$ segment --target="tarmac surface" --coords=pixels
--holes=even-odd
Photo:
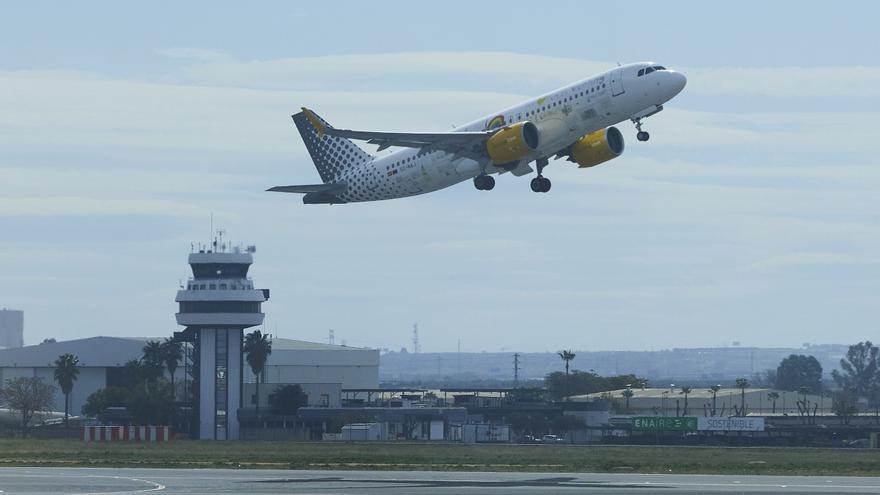
[[[671,493],[749,494],[770,493],[880,493],[880,478],[847,477],[765,476],[646,474],[489,473],[466,472],[314,471],[95,468],[44,468],[0,468],[0,493],[7,494],[205,494],[228,493],[267,494],[289,493],[328,494],[480,494],[612,493],[619,494]]]

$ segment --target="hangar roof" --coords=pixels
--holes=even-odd
[[[162,340],[158,338],[131,338],[99,336],[89,338],[66,341],[45,343],[17,348],[4,349],[0,350],[0,367],[54,367],[54,362],[61,354],[70,353],[76,355],[82,367],[107,367],[122,366],[127,360],[142,358],[142,348],[147,340]]]

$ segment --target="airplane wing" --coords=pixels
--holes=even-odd
[[[324,124],[317,118],[311,110],[303,108],[303,112],[319,133],[344,138],[366,141],[370,144],[378,145],[378,152],[392,146],[405,147],[427,150],[439,150],[477,159],[483,157],[483,143],[495,132],[489,131],[443,132],[439,133],[361,131],[335,128]]]
[[[275,192],[296,193],[300,193],[304,194],[309,193],[326,193],[331,194],[343,192],[347,187],[347,185],[343,183],[330,183],[326,184],[304,185],[275,186],[266,190],[268,191]]]

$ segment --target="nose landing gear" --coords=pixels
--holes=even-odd
[[[637,140],[644,142],[648,141],[651,135],[646,131],[642,131],[642,125],[641,118],[632,119],[632,120],[637,130]]]

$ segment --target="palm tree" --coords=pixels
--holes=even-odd
[[[259,386],[263,376],[263,372],[267,358],[271,354],[272,344],[267,334],[262,334],[260,330],[255,330],[245,336],[243,350],[246,355],[246,360],[256,377],[256,394],[257,398],[256,405],[256,413],[259,418]]]
[[[164,367],[164,354],[165,350],[162,343],[156,339],[146,342],[143,348],[143,362],[146,381],[152,381],[162,376],[162,371]]]
[[[622,396],[626,399],[626,404],[625,402],[627,414],[630,410],[630,400],[634,395],[634,393],[632,389],[628,388],[622,392]]]
[[[570,350],[564,350],[557,353],[564,362],[565,366],[565,386],[566,400],[570,394],[569,385],[569,378],[570,362],[575,358],[575,354]]]
[[[172,338],[165,338],[161,345],[162,347],[162,355],[165,367],[167,368],[170,374],[171,380],[172,399],[174,399],[175,393],[175,374],[178,364],[183,357],[183,351],[181,342],[177,342]]]
[[[65,397],[65,427],[68,426],[69,413],[70,407],[70,396],[74,383],[78,379],[79,370],[78,366],[79,362],[78,358],[74,354],[66,353],[59,356],[55,362],[54,379],[59,385]]]
[[[735,383],[737,388],[741,389],[741,398],[740,415],[745,416],[745,389],[751,386],[749,382],[746,378],[737,378]]]
[[[687,386],[682,386],[680,394],[684,394],[684,405],[683,416],[687,416],[688,414],[688,395],[692,392],[692,388]]]
[[[711,409],[712,417],[716,415],[717,408],[716,401],[717,397],[717,393],[722,389],[720,384],[710,386],[709,390],[712,395],[712,411]]]
[[[780,397],[779,393],[774,391],[775,392],[769,392],[768,395],[768,399],[772,401],[772,414],[775,414],[776,402],[776,400]]]
[[[570,366],[570,362],[574,359],[576,355],[570,350],[564,350],[557,353],[564,362],[565,366],[565,375],[569,375]]]

